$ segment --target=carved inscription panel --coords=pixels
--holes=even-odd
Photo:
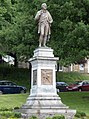
[[[33,85],[37,85],[37,70],[33,70]]]
[[[41,69],[41,84],[44,85],[52,85],[53,83],[53,70],[51,69]]]

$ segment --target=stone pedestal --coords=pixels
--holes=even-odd
[[[56,89],[56,73],[55,75],[56,61],[59,59],[56,57],[54,57],[53,50],[54,49],[48,48],[41,47],[41,48],[36,49],[34,52],[33,58],[32,58],[28,61],[31,62],[32,67],[31,82],[31,89],[29,97],[28,96],[26,104],[23,105],[20,111],[22,114],[28,116],[26,117],[36,116],[40,119],[45,119],[47,117],[60,114],[64,115],[66,118],[67,119],[72,119],[74,116],[76,112],[75,110],[72,110],[67,106],[62,103],[60,98],[57,94]]]

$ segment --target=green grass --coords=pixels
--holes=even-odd
[[[4,95],[0,95],[0,109],[5,108],[9,109],[12,108],[12,109],[16,107],[20,107],[25,103],[28,96],[27,92],[26,94],[12,94]]]
[[[70,107],[72,109],[76,109],[78,111],[85,112],[88,116],[89,114],[89,92],[62,92],[64,93],[59,93],[59,94],[61,98],[63,103]]]

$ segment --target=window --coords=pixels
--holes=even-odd
[[[79,66],[80,70],[80,71],[84,71],[84,64],[80,64],[80,68]]]
[[[63,71],[63,66],[59,65],[59,71]]]

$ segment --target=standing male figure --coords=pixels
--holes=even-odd
[[[44,47],[46,47],[46,41],[49,40],[51,32],[50,29],[51,24],[53,21],[52,17],[49,12],[48,12],[46,3],[43,3],[41,6],[41,10],[37,12],[36,17],[35,15],[35,20],[39,21],[38,22],[38,33],[40,33],[39,42],[39,46],[40,48],[43,44]]]

